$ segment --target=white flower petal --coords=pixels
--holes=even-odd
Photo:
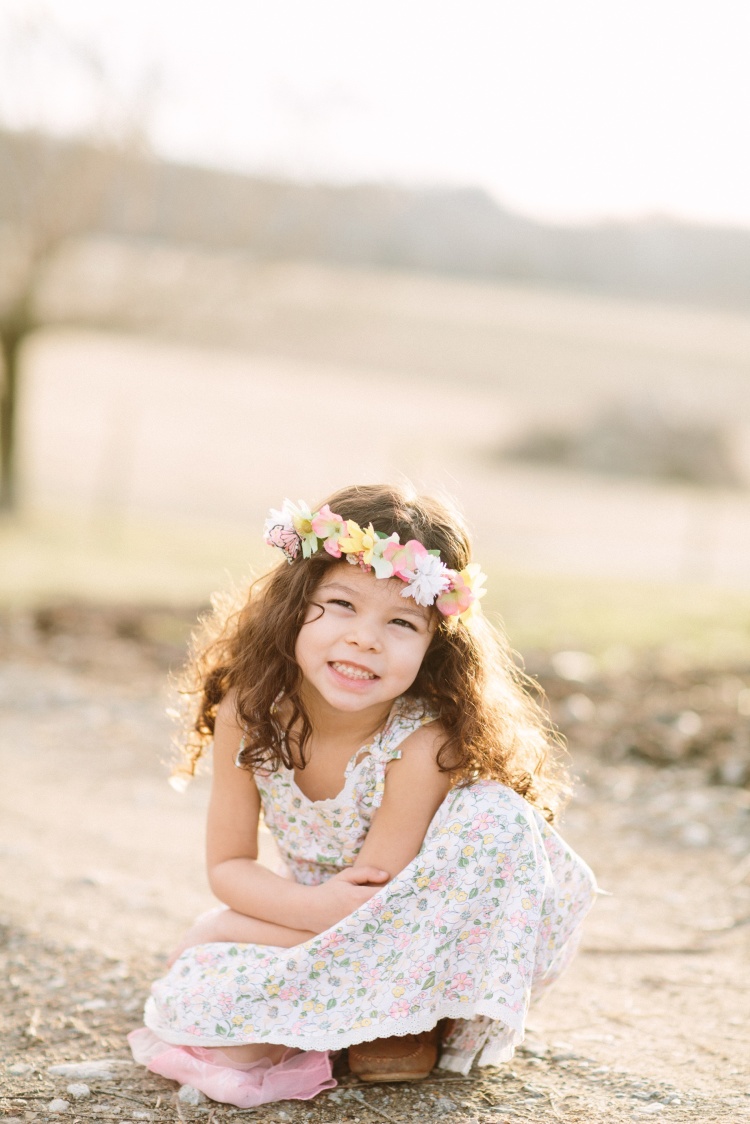
[[[450,581],[449,571],[445,565],[438,557],[429,554],[417,559],[414,570],[405,572],[409,580],[406,589],[402,592],[402,596],[410,596],[421,606],[429,606],[433,605],[438,595],[449,587]]]
[[[270,509],[269,515],[264,524],[264,539],[268,542],[268,536],[273,527],[279,527],[286,531],[293,531],[294,527],[291,514],[286,507],[286,500],[283,509]]]

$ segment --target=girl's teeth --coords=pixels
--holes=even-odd
[[[355,668],[349,665],[337,663],[331,664],[337,672],[351,679],[368,680],[377,678],[373,674],[363,670]]]

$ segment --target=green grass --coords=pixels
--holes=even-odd
[[[177,605],[204,603],[214,590],[244,578],[254,569],[263,568],[264,562],[255,527],[245,537],[238,528],[195,523],[185,525],[172,521],[157,522],[145,519],[137,521],[87,519],[81,516],[34,512],[12,520],[0,521],[0,605],[30,605],[52,599],[83,599],[92,601],[162,603]]]
[[[246,536],[235,526],[140,522],[104,522],[40,512],[0,523],[0,606],[21,606],[62,599],[190,606],[204,604],[214,590],[238,582],[274,561],[272,553],[259,544],[255,527]],[[699,584],[643,582],[508,571],[490,565],[485,611],[502,619],[513,647],[522,652],[537,648],[580,648],[600,655],[624,646],[641,650],[665,646],[683,658],[700,663],[750,661],[750,593]]]
[[[668,648],[679,659],[700,664],[750,662],[750,591],[735,591],[706,585],[629,581],[612,579],[495,572],[488,583],[492,590],[484,601],[487,612],[500,614],[513,647],[522,652],[535,648],[579,648],[595,654],[611,654],[623,646],[636,649]]]

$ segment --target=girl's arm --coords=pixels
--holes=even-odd
[[[298,932],[297,942],[329,927],[364,903],[387,880],[388,874],[361,863],[354,869],[346,870],[321,886],[309,887],[277,875],[258,862],[258,827],[260,811],[260,797],[252,773],[234,765],[243,733],[237,723],[233,697],[229,695],[221,702],[217,715],[214,742],[213,778],[207,829],[207,867],[210,886],[217,898],[238,914],[283,926]]]
[[[405,868],[418,854],[430,823],[451,787],[451,775],[440,771],[437,765],[437,754],[445,734],[438,722],[420,728],[406,738],[402,745],[402,756],[388,764],[382,803],[374,816],[369,832],[352,868],[375,866],[387,870],[391,878]]]

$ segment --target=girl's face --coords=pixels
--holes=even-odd
[[[348,564],[332,565],[315,592],[315,603],[310,605],[296,643],[295,656],[304,677],[304,689],[313,692],[334,709],[351,712],[387,705],[409,688],[416,678],[434,632],[434,610],[416,605],[414,598],[401,596],[406,585],[399,579],[376,579],[374,574]]]

